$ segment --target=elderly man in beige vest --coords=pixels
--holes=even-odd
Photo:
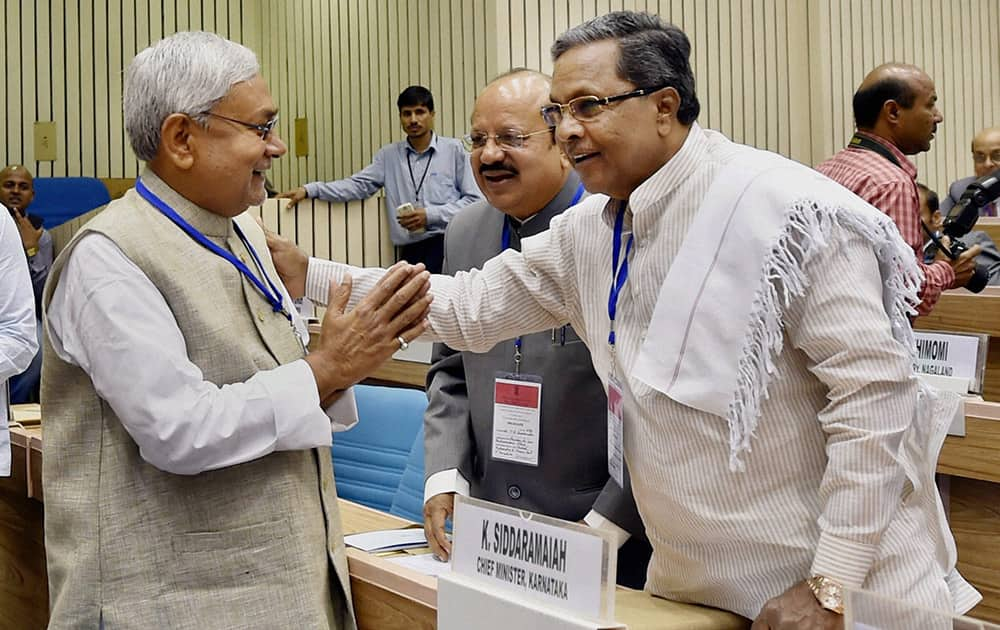
[[[278,112],[251,50],[208,33],[178,33],[137,54],[125,76],[124,115],[130,142],[138,158],[149,163],[134,188],[84,227],[56,260],[45,294],[47,335],[44,361],[46,541],[51,603],[51,628],[355,628],[330,455],[331,431],[357,421],[350,386],[425,329],[427,275],[401,264],[365,303],[345,314],[351,281],[333,286],[319,349],[305,356],[306,333],[276,275],[261,231],[245,210],[264,201],[265,171],[288,150],[275,129]]]

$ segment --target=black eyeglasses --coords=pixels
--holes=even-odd
[[[255,124],[231,118],[211,112],[205,112],[206,115],[210,116],[238,124],[255,131],[260,138],[265,141],[268,140],[271,134],[278,123],[280,117],[276,116],[264,124]]]
[[[1000,150],[995,150],[989,153],[977,152],[973,152],[973,159],[976,164],[980,164],[984,163],[988,160],[995,164],[1000,164]]]
[[[547,128],[525,134],[521,134],[511,131],[498,134],[488,134],[480,132],[474,132],[464,136],[463,141],[468,151],[480,150],[485,148],[491,137],[501,149],[519,149],[523,147],[527,138],[546,133],[551,133],[551,129]]]
[[[621,101],[650,94],[669,86],[665,84],[660,86],[642,88],[625,93],[601,98],[591,95],[577,97],[564,104],[552,103],[541,108],[541,114],[546,124],[555,127],[562,121],[564,111],[568,111],[575,119],[581,122],[588,122],[593,120],[608,108],[610,104]]]

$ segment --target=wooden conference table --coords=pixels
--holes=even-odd
[[[0,479],[0,629],[31,630],[45,628],[48,618],[48,594],[44,552],[41,465],[43,455],[41,426],[11,427],[12,476]],[[356,613],[361,630],[421,630],[436,628],[436,579],[397,565],[383,558],[348,547],[347,553]],[[616,618],[633,630],[736,630],[750,627],[745,619],[723,611],[655,598],[643,592],[619,588],[616,597]],[[409,521],[350,502],[340,500],[343,534],[411,526]]]

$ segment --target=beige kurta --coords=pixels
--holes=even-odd
[[[947,610],[968,610],[978,596],[954,571],[954,547],[950,532],[939,527],[940,505],[933,487],[914,492],[897,457],[901,437],[913,418],[917,390],[906,349],[892,337],[882,299],[882,284],[871,244],[856,236],[845,236],[842,249],[822,252],[806,271],[813,283],[785,311],[784,350],[777,358],[768,393],[742,474],[729,470],[730,434],[725,419],[681,405],[637,380],[631,374],[664,279],[703,198],[720,167],[733,159],[736,144],[694,125],[681,151],[631,195],[629,220],[635,238],[628,279],[618,303],[616,368],[607,342],[613,214],[605,210],[606,197],[596,195],[554,221],[548,233],[523,241],[523,254],[508,252],[485,265],[483,271],[433,279],[432,333],[452,347],[480,351],[513,336],[570,322],[589,346],[598,375],[606,379],[613,368],[625,388],[625,447],[634,493],[654,549],[647,588],[657,595],[716,606],[753,618],[766,600],[815,573],[907,600]],[[339,277],[346,268],[312,261],[306,291],[312,299],[325,296],[328,279]],[[356,295],[362,295],[379,273],[353,270]],[[604,431],[604,425],[580,428]]]
[[[61,360],[47,342],[42,397],[46,412],[43,478],[46,507],[46,537],[52,628],[96,627],[101,617],[109,628],[355,628],[329,449],[280,451],[246,463],[192,475],[173,475],[148,464],[109,404],[96,394],[92,381],[82,369]],[[301,358],[304,351],[284,315],[272,312],[261,294],[226,261],[204,249],[131,190],[80,230],[77,238],[94,231],[111,238],[161,292],[183,335],[190,360],[216,385],[243,382],[255,374]],[[248,254],[233,230],[233,221],[191,205],[148,171],[142,181],[199,231],[240,257]],[[76,240],[72,241],[54,265],[44,300],[48,304]],[[246,215],[237,218],[258,253],[268,251],[259,230]],[[262,260],[272,277],[277,277],[267,255]],[[121,387],[128,387],[128,375],[123,373]]]

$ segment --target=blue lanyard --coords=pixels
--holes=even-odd
[[[615,220],[613,240],[612,282],[608,305],[608,312],[611,325],[608,340],[609,345],[614,349],[615,341],[615,322],[618,299],[620,292],[628,278],[628,256],[634,240],[634,234],[630,234],[620,266],[619,261],[621,254],[621,244],[626,206],[622,202]]]
[[[275,312],[281,312],[291,321],[291,315],[284,311],[282,294],[280,290],[270,279],[265,271],[256,251],[246,238],[238,224],[233,223],[234,230],[255,261],[257,267],[266,282],[267,286],[243,263],[230,252],[217,245],[188,223],[181,217],[165,202],[146,187],[140,178],[136,180],[136,191],[147,201],[201,245],[229,262],[256,286],[270,304]]]
[[[504,215],[501,239],[501,253],[510,247],[510,233],[511,231],[509,219],[506,215]],[[522,336],[517,336],[514,340],[514,349],[515,375],[519,375],[522,356],[521,350],[522,346]]]

